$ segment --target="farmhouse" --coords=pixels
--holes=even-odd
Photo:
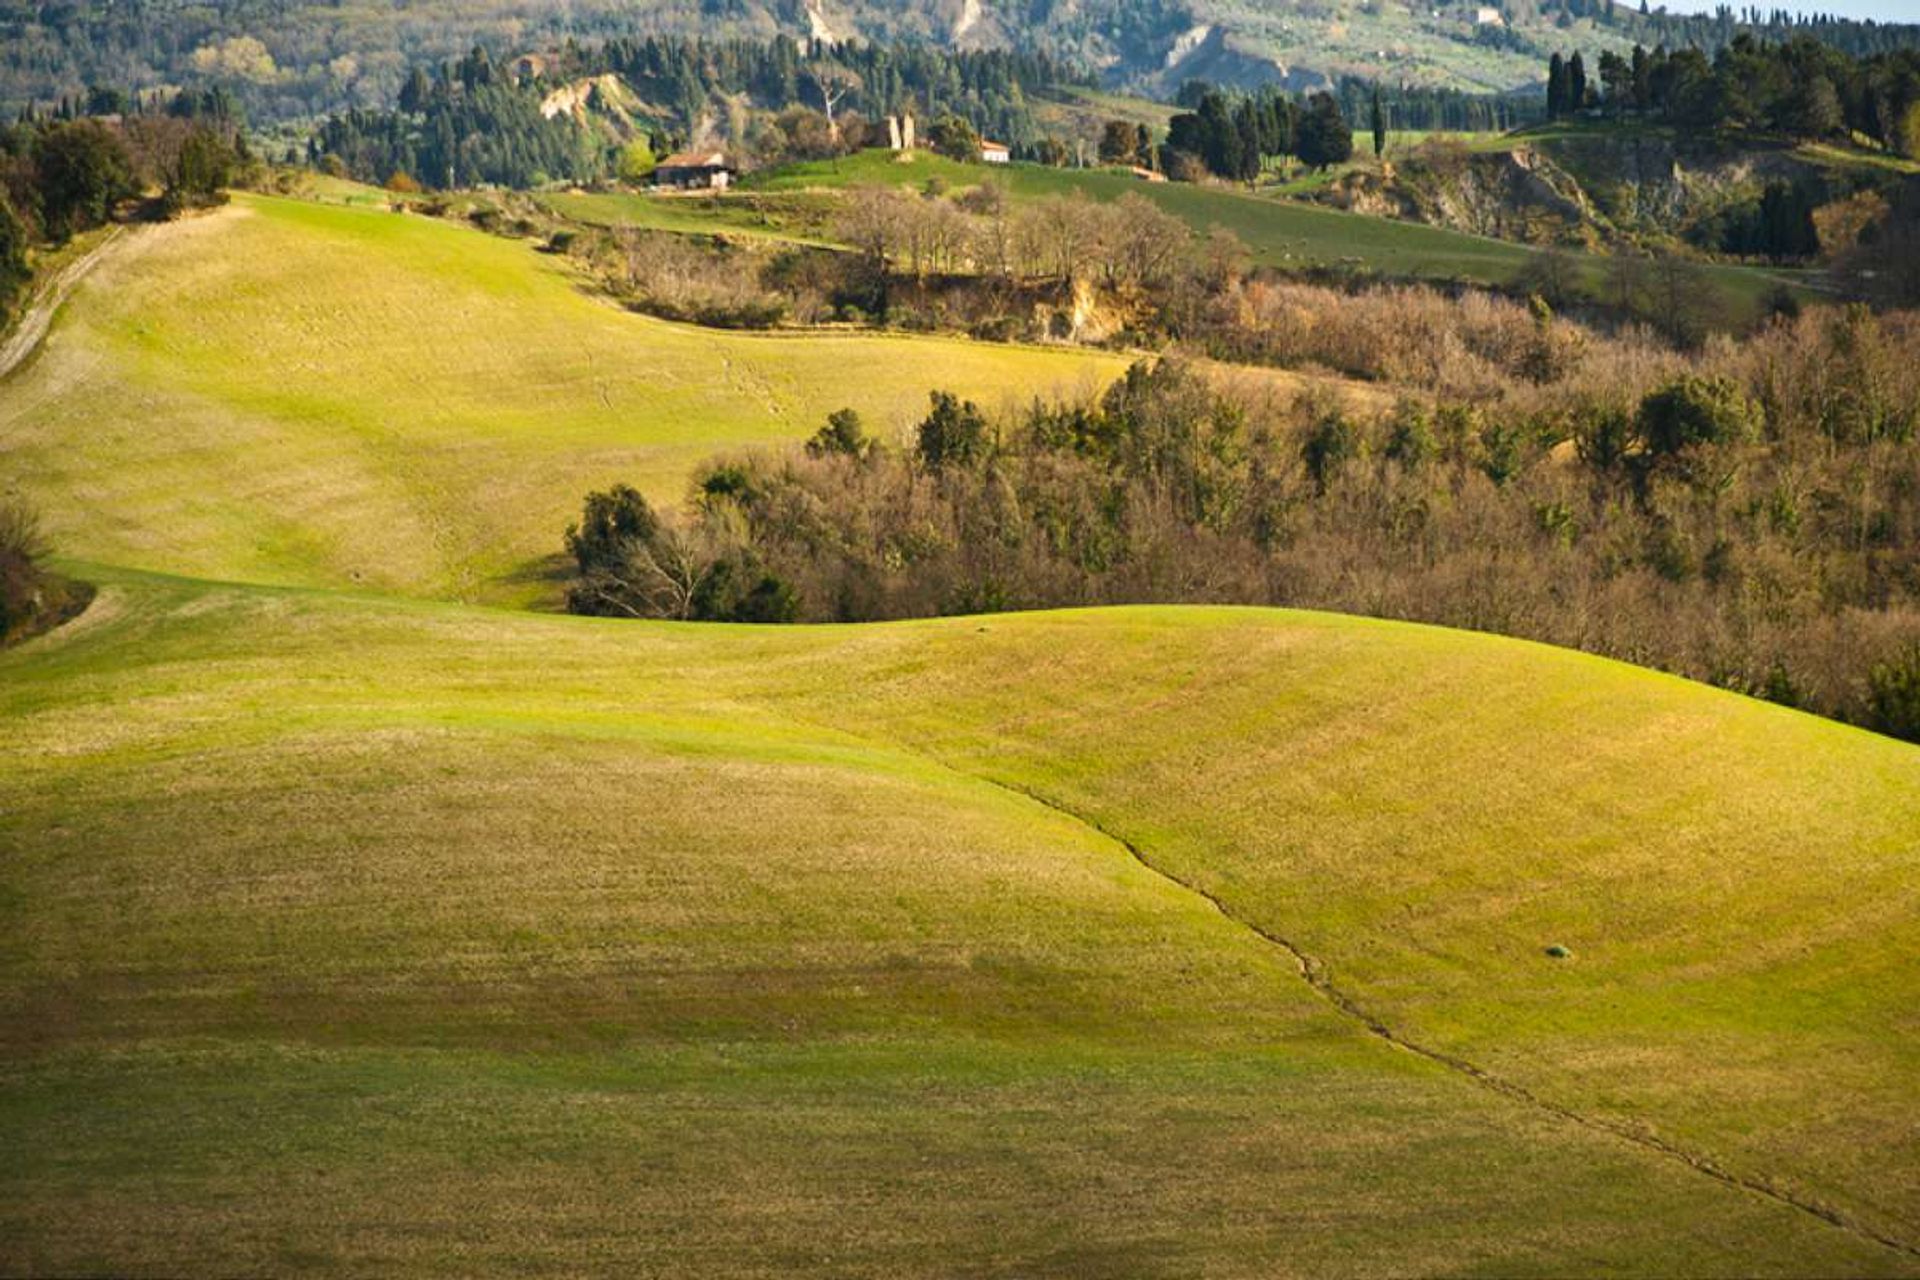
[[[980,145],[980,157],[983,162],[991,164],[1007,164],[1010,160],[1010,148],[1005,144],[982,138]]]
[[[691,151],[672,154],[660,162],[654,172],[653,179],[656,186],[684,189],[705,189],[726,190],[736,171],[728,162],[723,152],[716,151]]]

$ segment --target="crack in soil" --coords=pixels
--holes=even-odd
[[[1464,1077],[1485,1090],[1587,1130],[1622,1141],[1679,1164],[1736,1190],[1762,1197],[1886,1249],[1920,1260],[1920,1246],[1890,1235],[1839,1210],[1785,1190],[1766,1179],[1738,1173],[1713,1158],[1622,1123],[1581,1113],[1549,1100],[1470,1061],[1411,1039],[1387,1025],[1332,980],[1325,963],[1287,938],[1242,915],[1218,896],[1159,867],[1134,843],[1097,822],[1023,786],[957,770],[967,776],[1038,805],[1092,831],[1125,850],[1134,861],[1156,877],[1208,902],[1221,916],[1287,954],[1308,986],[1342,1015],[1392,1047],[1424,1059]]]

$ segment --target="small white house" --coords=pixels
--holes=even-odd
[[[1479,27],[1488,27],[1503,28],[1507,25],[1504,16],[1499,9],[1489,6],[1481,6],[1476,9],[1475,18],[1475,25]]]
[[[1006,164],[1010,162],[1011,155],[1009,147],[1005,144],[982,138],[980,145],[980,158],[983,162],[991,164]]]

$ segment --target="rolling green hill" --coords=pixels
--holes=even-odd
[[[678,502],[694,463],[732,447],[805,438],[837,407],[854,406],[885,434],[917,420],[934,385],[992,404],[1101,385],[1124,366],[1120,357],[923,337],[734,335],[632,316],[587,295],[562,266],[517,243],[419,217],[265,197],[243,197],[215,216],[145,232],[104,262],[62,312],[47,349],[8,381],[0,401],[0,444],[12,481],[46,506],[54,538],[73,553],[130,565],[281,584],[375,587],[445,597],[524,601],[552,593],[532,580],[585,491],[621,479]]]
[[[453,1274],[570,1271],[753,1275],[1920,1274],[1920,1162],[1911,1123],[1920,974],[1920,751],[1829,723],[1584,656],[1476,635],[1286,612],[1158,608],[810,630],[623,624],[159,579],[92,567],[104,595],[79,623],[0,657],[0,1139],[0,1270]]]
[[[857,333],[732,336],[622,314],[532,247],[412,215],[248,196],[223,213],[115,239],[55,319],[47,346],[0,383],[0,468],[44,510],[68,571],[101,587],[79,620],[0,655],[0,1273],[1284,1276],[1288,1275],[1920,1275],[1920,748],[1627,666],[1485,635],[1277,610],[1143,608],[808,629],[610,622],[454,604],[548,599],[541,563],[586,488],[632,477],[669,499],[714,449],[798,438],[841,403],[899,427],[942,385],[987,401],[1111,377],[1108,356]]]

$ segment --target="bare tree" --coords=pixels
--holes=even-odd
[[[903,214],[912,199],[888,188],[874,185],[862,185],[850,190],[835,223],[836,231],[850,246],[881,268],[890,266],[901,252],[905,231]]]
[[[830,134],[837,139],[840,132],[835,117],[835,107],[847,94],[861,86],[860,77],[840,63],[817,59],[807,65],[805,73],[816,89],[821,99]]]
[[[1191,244],[1192,234],[1186,224],[1141,195],[1129,193],[1113,204],[1102,208],[1100,235],[1101,258],[1110,284],[1153,286],[1163,282]]]
[[[1651,274],[1647,259],[1635,253],[1623,251],[1610,258],[1606,270],[1606,291],[1608,303],[1626,317],[1639,318],[1645,310],[1651,285]]]
[[[574,585],[577,598],[610,613],[636,618],[690,619],[699,589],[713,571],[717,556],[705,528],[685,529],[664,525],[651,537],[625,539],[616,562],[601,564]]]

